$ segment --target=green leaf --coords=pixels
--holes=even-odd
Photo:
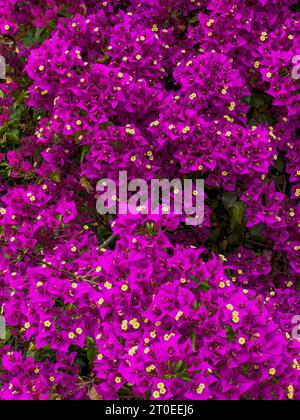
[[[210,286],[207,282],[203,281],[202,281],[199,286],[199,289],[205,292],[208,292],[210,288]]]
[[[194,281],[194,282],[199,283],[199,281],[198,277],[194,276],[195,275],[190,275],[189,278]]]
[[[247,364],[246,364],[242,366],[242,371],[245,377],[248,377],[250,372],[250,366]]]
[[[193,380],[191,378],[187,377],[181,377],[182,380],[186,382],[193,382]]]
[[[35,44],[39,44],[46,40],[49,36],[49,32],[47,28],[42,27],[38,27],[38,28],[29,30],[23,37],[22,39],[23,45],[31,47],[35,45]]]
[[[57,170],[50,174],[50,178],[56,182],[59,183],[61,182],[60,173],[61,172]]]
[[[175,374],[179,374],[177,373],[182,372],[186,370],[186,367],[184,365],[182,360],[179,361],[174,364],[174,365],[173,369]]]
[[[237,336],[237,332],[235,332],[231,326],[227,326],[226,329],[226,335],[228,342],[233,343],[235,340]]]
[[[20,137],[20,134],[18,129],[12,129],[8,134],[7,132],[7,136],[10,141],[14,142],[18,142]]]
[[[225,208],[228,210],[232,208],[234,206],[238,199],[238,194],[235,192],[225,192],[222,196],[222,202]]]
[[[180,369],[183,364],[183,362],[181,361],[179,361],[175,363],[174,366],[174,372],[177,373],[178,373]]]
[[[36,30],[35,35],[35,39],[39,39],[43,32],[44,32],[45,28],[41,27],[37,27]]]
[[[247,206],[244,202],[240,201],[235,204],[234,205],[231,210],[234,221],[241,225],[243,223]]]
[[[249,105],[251,104],[251,96],[246,96],[242,98],[241,101],[243,103]]]
[[[80,162],[82,163],[87,155],[90,151],[90,146],[84,146],[82,149]]]
[[[251,229],[250,228],[249,234],[252,239],[258,242],[264,242],[265,240],[265,238],[263,232],[265,227],[263,223],[261,223],[255,226]]]
[[[192,332],[191,330],[190,337],[191,341],[193,350],[196,351],[196,335],[193,330]]]
[[[280,172],[283,172],[285,167],[285,160],[283,158],[279,157],[278,159],[274,161],[274,165],[276,169]]]
[[[72,17],[68,11],[66,10],[59,10],[58,13],[58,17],[63,17],[70,18]]]
[[[0,347],[1,347],[7,344],[9,341],[11,337],[11,333],[9,329],[7,328],[6,327],[5,334],[5,338],[1,340],[0,341]]]
[[[91,363],[95,360],[96,356],[98,353],[98,349],[93,338],[89,337],[87,337],[86,340],[86,344],[87,358],[90,363]]]
[[[193,309],[199,309],[201,307],[201,303],[200,303],[197,301],[196,301],[193,307]]]
[[[242,245],[243,240],[244,238],[243,231],[235,231],[228,237],[227,241],[229,246],[236,248]]]
[[[189,24],[194,25],[199,23],[198,13],[197,13],[189,20]]]

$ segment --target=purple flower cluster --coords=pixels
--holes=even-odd
[[[116,1],[2,0],[0,18],[0,53],[7,61],[7,79],[0,81],[0,312],[7,324],[6,338],[0,342],[0,400],[119,399],[287,400],[300,399],[300,340],[293,338],[293,318],[300,313],[300,203],[300,81],[292,77],[294,57],[300,55],[299,2],[292,0],[147,0]],[[126,170],[131,178],[206,179],[205,221],[201,227],[184,227],[180,215],[99,216],[96,211],[96,183],[103,178],[117,179],[119,171]],[[105,241],[113,233],[113,241]]]

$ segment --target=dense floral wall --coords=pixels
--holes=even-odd
[[[6,79],[0,82],[0,307],[7,326],[5,338],[0,343],[0,399],[229,399],[300,399],[300,344],[293,332],[293,319],[300,314],[300,204],[300,69],[300,3],[294,0],[145,0],[118,1],[2,0],[0,4],[0,54],[7,60]],[[155,178],[204,178],[206,187],[205,221],[201,227],[186,226],[180,216],[100,216],[96,210],[96,182],[103,177],[117,178],[120,170],[127,170],[131,176],[148,180]]]

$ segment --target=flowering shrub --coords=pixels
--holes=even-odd
[[[6,79],[0,82],[0,306],[6,322],[6,338],[0,342],[0,399],[162,399],[215,399],[283,400],[300,398],[300,342],[292,338],[293,318],[300,313],[300,244],[299,240],[300,212],[300,79],[292,77],[295,56],[300,54],[299,18],[300,3],[294,0],[148,0],[114,1],[0,0],[0,53],[7,60]],[[99,216],[96,211],[96,182],[105,176],[116,180],[120,170],[127,170],[132,178],[204,178],[206,186],[206,219],[201,227],[186,227],[178,215]]]

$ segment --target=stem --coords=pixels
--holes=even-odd
[[[100,245],[100,248],[106,248],[115,240],[119,238],[119,236],[117,235],[113,235],[115,234],[112,235],[105,241]]]
[[[92,285],[97,286],[99,286],[99,284],[91,280],[89,280],[81,276],[77,276],[71,272],[63,269],[60,269],[54,266],[50,263],[48,263],[31,254],[26,254],[26,255],[35,260],[60,273],[66,276],[68,276],[78,281],[85,281]]]
[[[52,269],[61,273],[62,274],[69,276],[70,276],[73,278],[77,279],[80,277],[78,277],[74,274],[66,270],[62,269],[60,269],[54,266],[50,263],[48,263],[31,254],[25,254],[28,256],[43,264]]]

